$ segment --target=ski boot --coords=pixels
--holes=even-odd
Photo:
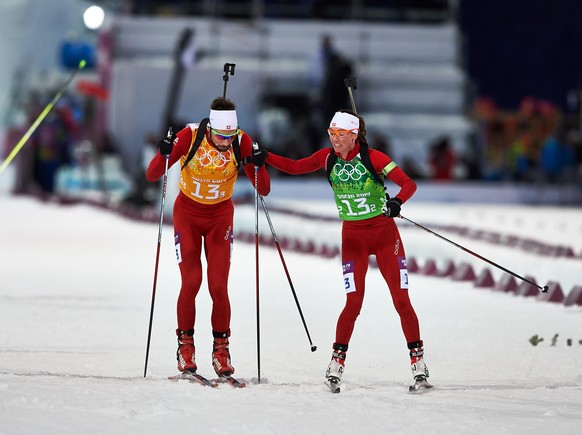
[[[226,332],[219,332],[213,331],[214,340],[212,358],[213,367],[219,377],[230,377],[235,371],[235,370],[231,363],[229,348],[229,342],[228,338],[230,335],[230,330]]]
[[[429,376],[429,372],[423,357],[424,353],[422,340],[417,342],[408,343],[408,347],[410,351],[411,365],[411,370],[415,383],[409,387],[409,392],[417,391],[421,389],[425,389],[432,388],[432,385],[426,380]]]
[[[341,378],[343,374],[345,366],[346,353],[348,346],[336,343],[333,346],[332,358],[326,372],[326,384],[333,393],[339,393],[341,385]]]
[[[178,369],[181,372],[194,372],[198,369],[195,360],[195,348],[193,338],[194,330],[192,329],[185,331],[178,329],[176,330],[178,345],[177,353]]]

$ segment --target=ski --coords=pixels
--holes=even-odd
[[[325,383],[328,387],[332,393],[340,393],[341,383],[340,379],[336,377],[330,376],[332,377],[327,378],[325,382]]]
[[[191,382],[196,382],[202,385],[214,388],[218,387],[218,383],[210,380],[199,374],[195,372],[191,371],[187,371],[177,375],[168,377],[168,379],[176,381],[181,380],[187,380]]]
[[[246,383],[239,380],[231,376],[223,376],[216,379],[212,380],[212,382],[221,383],[227,383],[231,385],[232,387],[237,388],[242,388],[246,387]]]
[[[434,387],[434,386],[427,381],[426,377],[422,376],[418,376],[414,384],[410,386],[409,387],[409,393],[412,393],[423,392]]]

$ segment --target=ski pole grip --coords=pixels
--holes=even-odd
[[[347,88],[357,89],[357,86],[356,77],[350,77],[345,79],[344,78],[344,83]]]

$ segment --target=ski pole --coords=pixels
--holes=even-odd
[[[503,271],[511,275],[540,289],[543,293],[547,293],[549,289],[547,285],[542,287],[531,281],[486,258],[470,250],[465,247],[460,245],[437,233],[401,215],[397,217],[399,217],[407,221],[421,229],[432,234],[441,239],[474,256],[479,259],[488,263],[493,266],[498,268]]]
[[[169,159],[169,155],[165,155],[165,168],[164,172],[162,192],[161,196],[160,215],[157,246],[154,272],[152,296],[149,320],[149,324],[144,369],[144,378],[146,377],[150,345],[153,320],[154,308],[156,291],[158,270],[161,244],[165,200],[167,188],[168,165]],[[172,136],[172,128],[170,127],[167,133],[167,138],[171,140]]]
[[[258,204],[259,200],[258,185],[258,172],[259,168],[256,164],[254,167],[255,175],[254,181],[255,193],[255,261],[256,269],[255,267],[256,281],[256,314],[257,336],[257,355],[258,383],[260,384],[261,379],[260,374],[260,315],[259,292],[259,242],[258,219]],[[253,141],[253,150],[258,150],[258,144]],[[226,70],[226,63],[225,68]]]
[[[78,72],[86,66],[86,60],[81,60],[78,66],[70,75],[60,88],[53,98],[45,107],[27,131],[4,160],[0,166],[0,174],[2,173],[15,157],[30,137],[55,105]]]
[[[268,211],[263,197],[260,195],[259,197],[261,201],[263,209],[269,225],[275,243],[288,281],[304,327],[310,344],[311,351],[314,352],[317,350],[317,346],[313,345],[305,320],[293,285],[292,281],[285,262],[280,244],[278,240]]]
[[[355,102],[353,94],[353,89],[357,89],[356,77],[350,77],[352,78],[347,78],[343,81],[348,90],[349,95],[351,102],[352,109],[356,114],[357,112]]]
[[[227,98],[226,97],[227,84],[229,79],[229,74],[234,76],[235,72],[235,68],[236,64],[230,63],[225,63],[224,66],[224,74],[223,79],[224,83],[223,94],[223,98]]]

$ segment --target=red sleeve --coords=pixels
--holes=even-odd
[[[326,160],[330,153],[330,148],[325,148],[317,151],[310,156],[299,160],[295,160],[288,158],[269,152],[269,153],[265,161],[277,169],[292,175],[296,175],[314,172],[320,169],[325,169]]]
[[[403,203],[410,199],[415,192],[417,187],[416,184],[400,167],[397,166],[388,173],[389,174],[385,177],[399,186],[400,186],[400,191],[394,196],[400,199]],[[374,168],[381,174],[383,169],[392,162],[389,156],[377,150],[370,149],[370,159]]]
[[[187,154],[190,148],[192,141],[192,132],[191,128],[187,126],[177,133],[176,138],[174,141],[174,146],[169,157],[168,168],[172,167],[173,164],[180,159],[180,157]],[[160,179],[164,175],[165,167],[165,157],[158,152],[150,162],[146,174],[146,179],[150,182],[154,182]]]
[[[259,195],[266,196],[270,193],[270,178],[265,165],[258,169],[257,178]],[[241,158],[244,162],[244,158],[250,157],[252,148],[252,139],[244,132],[240,144]],[[249,163],[244,165],[243,169],[247,177],[251,182],[254,187],[255,180],[255,169],[253,163]]]

